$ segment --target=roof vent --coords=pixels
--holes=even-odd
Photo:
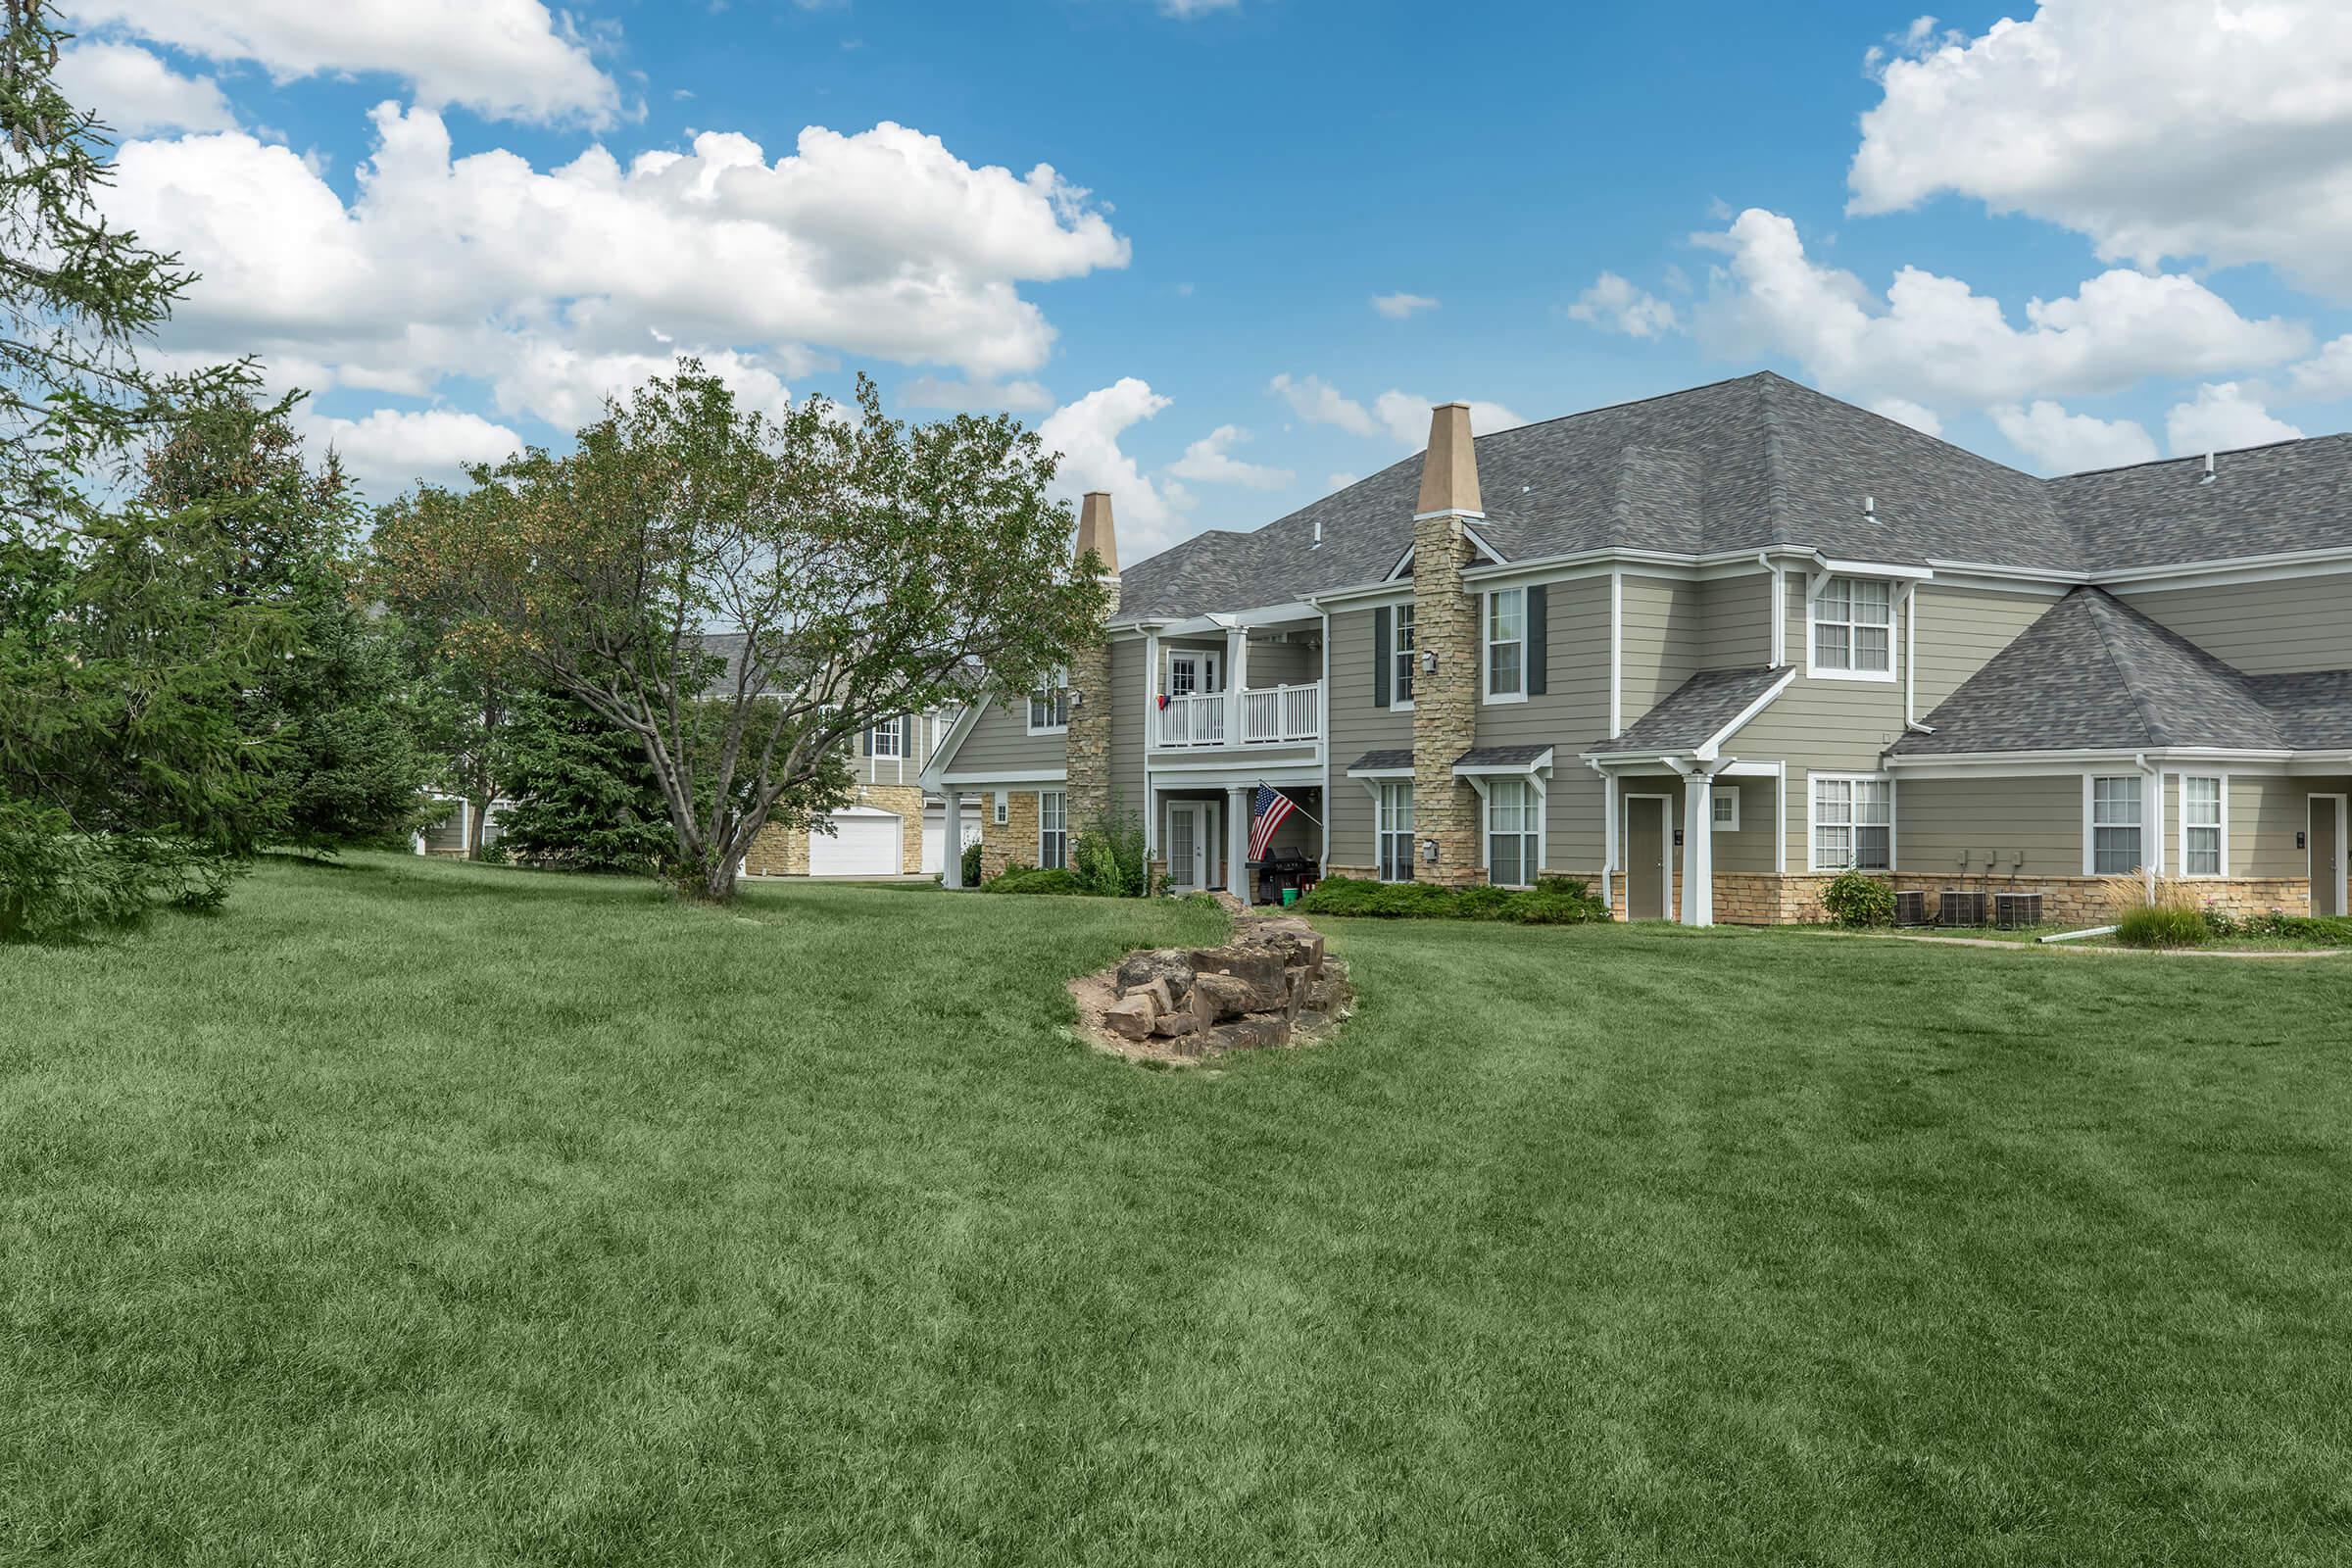
[[[1313,521],[1313,540],[1311,548],[1319,549],[1323,541],[1323,523],[1319,514]]]
[[[2217,477],[2216,461],[2216,454],[2209,451],[2204,457],[2202,474],[2198,483],[2205,485],[2209,485],[2215,482]]]
[[[1879,521],[1876,512],[1875,495],[1865,495],[1865,520],[1869,523],[1876,525]]]

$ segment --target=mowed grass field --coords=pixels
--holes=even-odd
[[[1192,907],[833,887],[759,888],[730,913],[672,906],[649,887],[379,858],[333,869],[270,862],[214,918],[173,917],[100,946],[0,950],[0,1562],[83,1564],[2341,1563],[2352,1556],[2352,962],[2091,958],[1769,933],[1348,924],[1330,928],[1363,987],[1363,1011],[1341,1043],[1198,1072],[1147,1072],[1072,1041],[1062,981],[1134,946],[1212,937],[1218,917]]]

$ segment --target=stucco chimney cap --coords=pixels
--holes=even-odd
[[[1091,550],[1101,558],[1104,576],[1115,578],[1119,572],[1111,499],[1109,492],[1097,490],[1083,493],[1073,556],[1081,558]]]
[[[1430,435],[1415,512],[1417,515],[1449,513],[1484,515],[1467,402],[1456,401],[1433,407]]]

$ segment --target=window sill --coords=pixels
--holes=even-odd
[[[1528,701],[1528,696],[1524,691],[1519,693],[1483,695],[1481,700],[1482,706],[1501,706],[1515,704],[1522,704]]]
[[[1808,666],[1807,677],[1817,680],[1884,684],[1893,684],[1897,678],[1896,672],[1890,669],[1883,672],[1816,668]]]
[[[1043,736],[1067,735],[1067,726],[1058,726],[1027,729],[1026,734],[1034,737]]]

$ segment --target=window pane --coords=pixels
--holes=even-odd
[[[1842,869],[1851,862],[1851,848],[1850,829],[1842,826],[1817,826],[1814,865],[1816,869]]]
[[[1817,624],[1814,629],[1814,662],[1818,667],[1832,669],[1845,669],[1851,666],[1849,652],[1850,627],[1840,624]]]
[[[1863,671],[1882,672],[1890,669],[1890,634],[1886,628],[1866,626],[1854,627],[1853,668]]]
[[[2138,869],[2142,863],[2139,829],[2134,827],[2099,827],[2094,829],[2094,872],[2100,875],[2124,875]]]
[[[1846,579],[1831,579],[1817,599],[1816,619],[1844,621],[1851,617],[1852,600],[1851,596],[1852,584]]]
[[[1855,866],[1867,869],[1887,869],[1891,863],[1890,848],[1891,834],[1889,828],[1882,826],[1860,826],[1855,829]]]
[[[1852,617],[1856,622],[1883,627],[1891,623],[1891,584],[1880,581],[1858,581],[1851,584]]]
[[[2184,820],[2192,826],[2220,827],[2221,822],[2221,780],[2213,777],[2189,777],[2184,780]]]
[[[1510,589],[1492,594],[1490,639],[1498,642],[1519,640],[1524,634],[1524,589]]]
[[[2093,824],[2137,827],[2141,821],[2141,780],[2137,775],[2097,778],[2093,782]]]
[[[1891,782],[1884,780],[1863,780],[1852,783],[1855,818],[1860,823],[1886,824],[1891,822]]]
[[[1494,645],[1490,650],[1490,695],[1510,695],[1519,693],[1521,685],[1521,645],[1514,642]]]
[[[2188,839],[2186,871],[2193,876],[2217,876],[2222,874],[2220,844],[2221,836],[2219,827],[2193,827],[2188,828]]]
[[[1712,814],[1714,823],[1727,826],[1734,820],[1737,808],[1737,796],[1728,794],[1718,793],[1712,797]]]
[[[1815,784],[1816,821],[1822,824],[1842,824],[1850,820],[1851,784],[1842,780],[1817,780]]]

